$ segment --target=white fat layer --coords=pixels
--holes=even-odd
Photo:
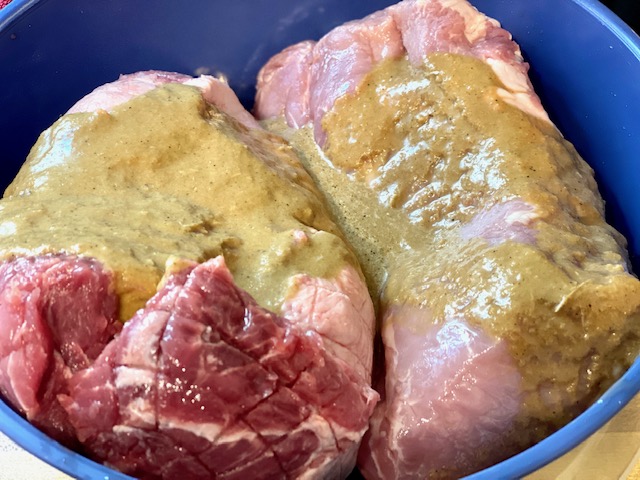
[[[529,210],[522,210],[513,212],[506,216],[505,220],[508,224],[513,225],[515,224],[528,225],[535,220],[539,218],[539,216],[537,212]]]
[[[300,431],[309,430],[313,431],[319,440],[319,445],[315,452],[307,461],[306,465],[301,469],[303,472],[298,479],[334,478],[330,476],[326,477],[323,473],[327,470],[330,470],[332,462],[339,462],[341,457],[338,453],[334,432],[332,428],[323,416],[314,413],[288,435],[292,435]]]
[[[146,399],[139,397],[130,402],[126,407],[126,412],[129,418],[128,421],[134,425],[142,427],[147,427],[154,426],[156,421],[154,406]]]
[[[148,388],[155,383],[155,373],[149,370],[126,367],[116,367],[115,370],[116,375],[115,378],[115,387],[119,389],[131,387],[141,387]]]
[[[502,60],[493,58],[485,58],[486,63],[491,66],[496,75],[507,89],[499,89],[498,94],[503,101],[547,123],[551,123],[547,113],[545,112],[533,91],[532,87],[525,72]],[[484,15],[465,0],[440,0],[441,6],[455,11],[463,17],[465,25],[465,36],[469,42],[473,43],[484,37],[489,26],[500,27],[499,22]],[[521,53],[519,49],[515,52],[518,59],[522,61]]]
[[[128,343],[125,348],[121,351],[119,361],[124,364],[141,367],[145,366],[152,369],[156,364],[155,349],[148,347],[159,344],[160,336],[169,313],[162,311],[156,311],[142,317],[141,322],[138,322],[135,327],[135,333],[137,341]]]
[[[533,89],[525,72],[502,60],[488,57],[485,61],[493,70],[496,75],[504,85],[506,89],[498,88],[497,93],[503,101],[529,114],[546,122],[551,123],[547,113],[545,112],[533,91]]]
[[[216,423],[194,422],[179,420],[175,420],[167,418],[161,418],[159,421],[159,427],[166,429],[178,429],[188,431],[196,435],[204,438],[211,442],[215,442],[221,433],[223,425]]]
[[[226,432],[217,437],[216,444],[226,444],[235,443],[244,440],[252,441],[257,439],[258,435],[254,432],[248,429],[240,429],[230,432]]]
[[[528,93],[532,90],[528,79],[525,73],[516,69],[509,63],[499,59],[491,58],[487,58],[486,63],[490,65],[505,87],[515,93],[519,92]]]
[[[128,426],[122,425],[117,425],[113,427],[112,431],[117,434],[120,433],[125,433],[123,434],[131,433],[135,432],[140,430],[140,429]]]
[[[482,14],[474,7],[465,0],[440,0],[440,4],[445,8],[448,8],[454,10],[464,18],[465,26],[465,36],[470,43],[472,43],[484,36],[488,26],[489,25],[499,26],[499,22],[493,19],[491,19]]]
[[[355,468],[357,452],[359,444],[356,443],[347,450],[342,452],[336,457],[330,460],[327,458],[319,465],[302,473],[298,478],[301,479],[313,479],[336,480],[346,478],[351,471]]]
[[[549,119],[548,115],[539,102],[535,98],[532,93],[519,92],[515,93],[502,89],[498,89],[497,93],[503,101],[514,107],[519,109],[526,113],[546,122],[551,124],[551,120]]]
[[[191,79],[184,82],[184,85],[193,86],[197,87],[204,91],[208,91],[212,86],[215,81],[214,77],[208,76],[209,75],[204,75],[196,78]]]

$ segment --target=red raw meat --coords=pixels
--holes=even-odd
[[[66,379],[73,373],[87,367],[100,354],[107,343],[122,327],[117,318],[117,298],[111,290],[111,275],[104,271],[99,263],[90,259],[65,256],[43,256],[35,258],[20,258],[0,265],[0,331],[4,332],[0,339],[0,392],[32,422],[49,434],[67,443],[73,443],[74,433],[57,401],[56,395],[67,391]]]
[[[171,478],[180,471],[180,478],[286,478],[313,473],[320,477],[349,473],[333,461],[342,451],[354,448],[353,438],[359,438],[367,427],[375,398],[368,386],[353,370],[324,351],[321,338],[261,308],[244,292],[237,288],[221,257],[172,275],[167,283],[125,327],[122,333],[90,368],[79,372],[70,379],[70,395],[63,398],[63,404],[85,447],[94,457],[127,473],[145,478]]]

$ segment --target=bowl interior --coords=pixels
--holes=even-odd
[[[119,74],[148,69],[172,70],[192,74],[224,74],[247,108],[252,105],[256,73],[262,64],[272,55],[288,45],[309,38],[317,38],[344,21],[363,16],[394,2],[386,0],[263,0],[228,2],[221,0],[192,0],[188,2],[157,0],[152,4],[122,0],[101,0],[88,4],[84,1],[15,0],[0,12],[0,142],[3,160],[0,164],[0,187],[5,188],[16,173],[38,135],[80,98],[98,85],[116,79]],[[513,35],[531,66],[531,79],[553,121],[593,168],[606,203],[608,220],[628,238],[632,267],[640,272],[640,196],[640,172],[638,154],[640,150],[640,80],[640,38],[596,0],[471,0],[480,10],[500,21]],[[578,444],[613,416],[640,388],[640,363],[636,363],[594,406],[567,426],[534,447],[502,463],[471,476],[475,479],[519,477],[535,470]],[[80,478],[130,478],[91,462],[51,441],[0,401],[0,428],[22,446],[62,470]]]

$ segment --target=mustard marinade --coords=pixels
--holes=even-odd
[[[331,278],[347,264],[357,264],[333,222],[329,218],[320,196],[289,145],[278,137],[259,129],[249,130],[204,101],[198,88],[171,83],[127,102],[109,112],[66,114],[41,136],[0,204],[0,257],[54,253],[86,255],[100,259],[114,274],[114,288],[120,299],[122,320],[130,318],[154,293],[167,268],[177,259],[201,261],[223,254],[237,284],[249,292],[262,305],[277,312],[285,297],[295,288],[291,276],[299,273]]]
[[[286,136],[301,153],[302,161],[325,194],[333,214],[356,251],[373,297],[380,300],[383,311],[393,305],[410,305],[430,311],[416,333],[423,334],[434,325],[457,316],[506,341],[522,375],[523,407],[510,441],[517,450],[544,437],[584,409],[632,363],[638,351],[640,282],[626,270],[625,240],[605,222],[603,205],[590,168],[554,127],[502,101],[497,91],[504,87],[488,65],[474,58],[450,54],[431,54],[422,66],[413,66],[406,58],[385,61],[372,69],[353,94],[340,97],[322,121],[327,139],[322,152],[315,144],[311,129],[288,130],[282,121],[267,123],[268,127]],[[483,211],[514,200],[532,205],[531,241],[490,242],[477,236],[462,235],[462,228]]]

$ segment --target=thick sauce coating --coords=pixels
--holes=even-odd
[[[65,252],[96,257],[116,273],[115,287],[121,301],[121,319],[129,319],[154,293],[167,268],[171,269],[176,258],[203,261],[223,253],[238,285],[250,293],[262,306],[277,311],[292,287],[289,283],[293,274],[302,273],[330,279],[347,263],[355,265],[355,259],[327,214],[318,191],[285,141],[260,129],[249,130],[204,101],[198,88],[171,83],[132,100],[109,112],[66,114],[41,136],[0,204],[0,257]]]
[[[604,208],[590,168],[554,127],[502,101],[498,93],[503,86],[488,65],[474,58],[449,54],[431,54],[419,68],[405,59],[384,61],[369,73],[354,94],[341,97],[322,121],[327,138],[324,153],[314,144],[310,130],[288,131],[281,124],[272,126],[285,134],[303,153],[303,162],[327,196],[334,215],[357,252],[373,296],[379,298],[382,312],[394,305],[409,305],[428,310],[422,330],[458,317],[507,342],[522,376],[523,408],[514,435],[524,447],[555,430],[582,410],[630,365],[639,350],[640,281],[628,272],[624,238],[604,221]],[[496,215],[496,223],[510,225],[505,231],[487,232],[485,227],[493,222],[483,215]],[[499,218],[502,204],[508,218]],[[515,207],[515,217],[508,216]]]

